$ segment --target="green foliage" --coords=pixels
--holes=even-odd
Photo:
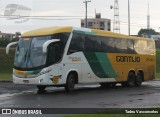
[[[13,48],[10,49],[10,53],[7,55],[6,56],[5,49],[6,48],[0,48],[0,80],[12,80],[12,75],[13,65],[14,57],[15,49]]]
[[[1,80],[4,81],[9,81],[7,80],[12,81],[12,74],[10,73],[0,73],[0,82]]]
[[[156,45],[156,48],[159,49],[160,49],[160,41],[155,41]]]
[[[156,67],[157,73],[159,73],[160,75],[160,49],[157,49],[156,54],[156,65],[157,63]]]
[[[0,38],[0,47],[6,47],[8,43],[9,44],[10,43],[10,39],[6,38]]]
[[[148,34],[152,35],[156,35],[160,34],[153,29],[140,29],[140,31],[138,33],[138,37],[143,37],[143,35],[147,35]]]
[[[7,55],[5,52],[5,48],[0,48],[0,74],[5,73],[12,73],[13,65],[14,57],[15,49],[13,48],[10,49],[10,53]]]

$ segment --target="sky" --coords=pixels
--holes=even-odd
[[[69,26],[80,27],[81,22],[79,21],[83,18],[85,18],[85,4],[82,2],[86,0],[0,0],[0,31],[6,33],[12,33],[19,32],[23,33],[27,31],[39,28],[55,26]],[[146,28],[147,26],[147,20],[148,2],[150,5],[150,15],[151,19],[150,23],[151,27],[152,28],[159,32],[160,32],[160,9],[159,4],[160,6],[160,0],[130,0],[131,30],[131,35],[137,35],[138,31],[142,28]],[[104,18],[111,19],[113,22],[114,16],[114,10],[109,8],[111,7],[109,6],[114,5],[114,0],[90,0],[92,1],[88,3],[88,18],[94,18],[95,16],[95,10],[97,13],[101,13],[101,17]],[[128,34],[128,0],[118,0],[119,6],[120,31],[120,33],[124,34]],[[20,16],[31,16],[29,17],[18,17],[20,18],[14,17],[10,17],[6,16],[6,12],[8,4],[15,4],[19,6],[22,6],[30,9],[20,11],[19,8],[16,11],[17,14],[20,14]],[[12,15],[13,12],[10,12],[8,15]],[[11,9],[11,11],[14,11],[14,9]],[[113,29],[113,23],[111,28]]]

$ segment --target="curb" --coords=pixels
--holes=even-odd
[[[155,80],[151,80],[154,81],[160,81],[160,79],[153,79]]]

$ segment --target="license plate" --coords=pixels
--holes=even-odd
[[[29,83],[29,80],[23,80],[23,83]]]

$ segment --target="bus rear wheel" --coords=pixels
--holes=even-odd
[[[128,77],[127,85],[130,87],[136,86],[135,85],[135,74],[133,72],[129,72]]]
[[[141,86],[141,85],[143,81],[143,74],[140,72],[139,71],[135,80],[135,86]]]
[[[75,78],[74,74],[71,73],[70,75],[69,73],[66,84],[65,89],[67,92],[71,92],[74,91],[75,84],[76,80],[75,82]]]

